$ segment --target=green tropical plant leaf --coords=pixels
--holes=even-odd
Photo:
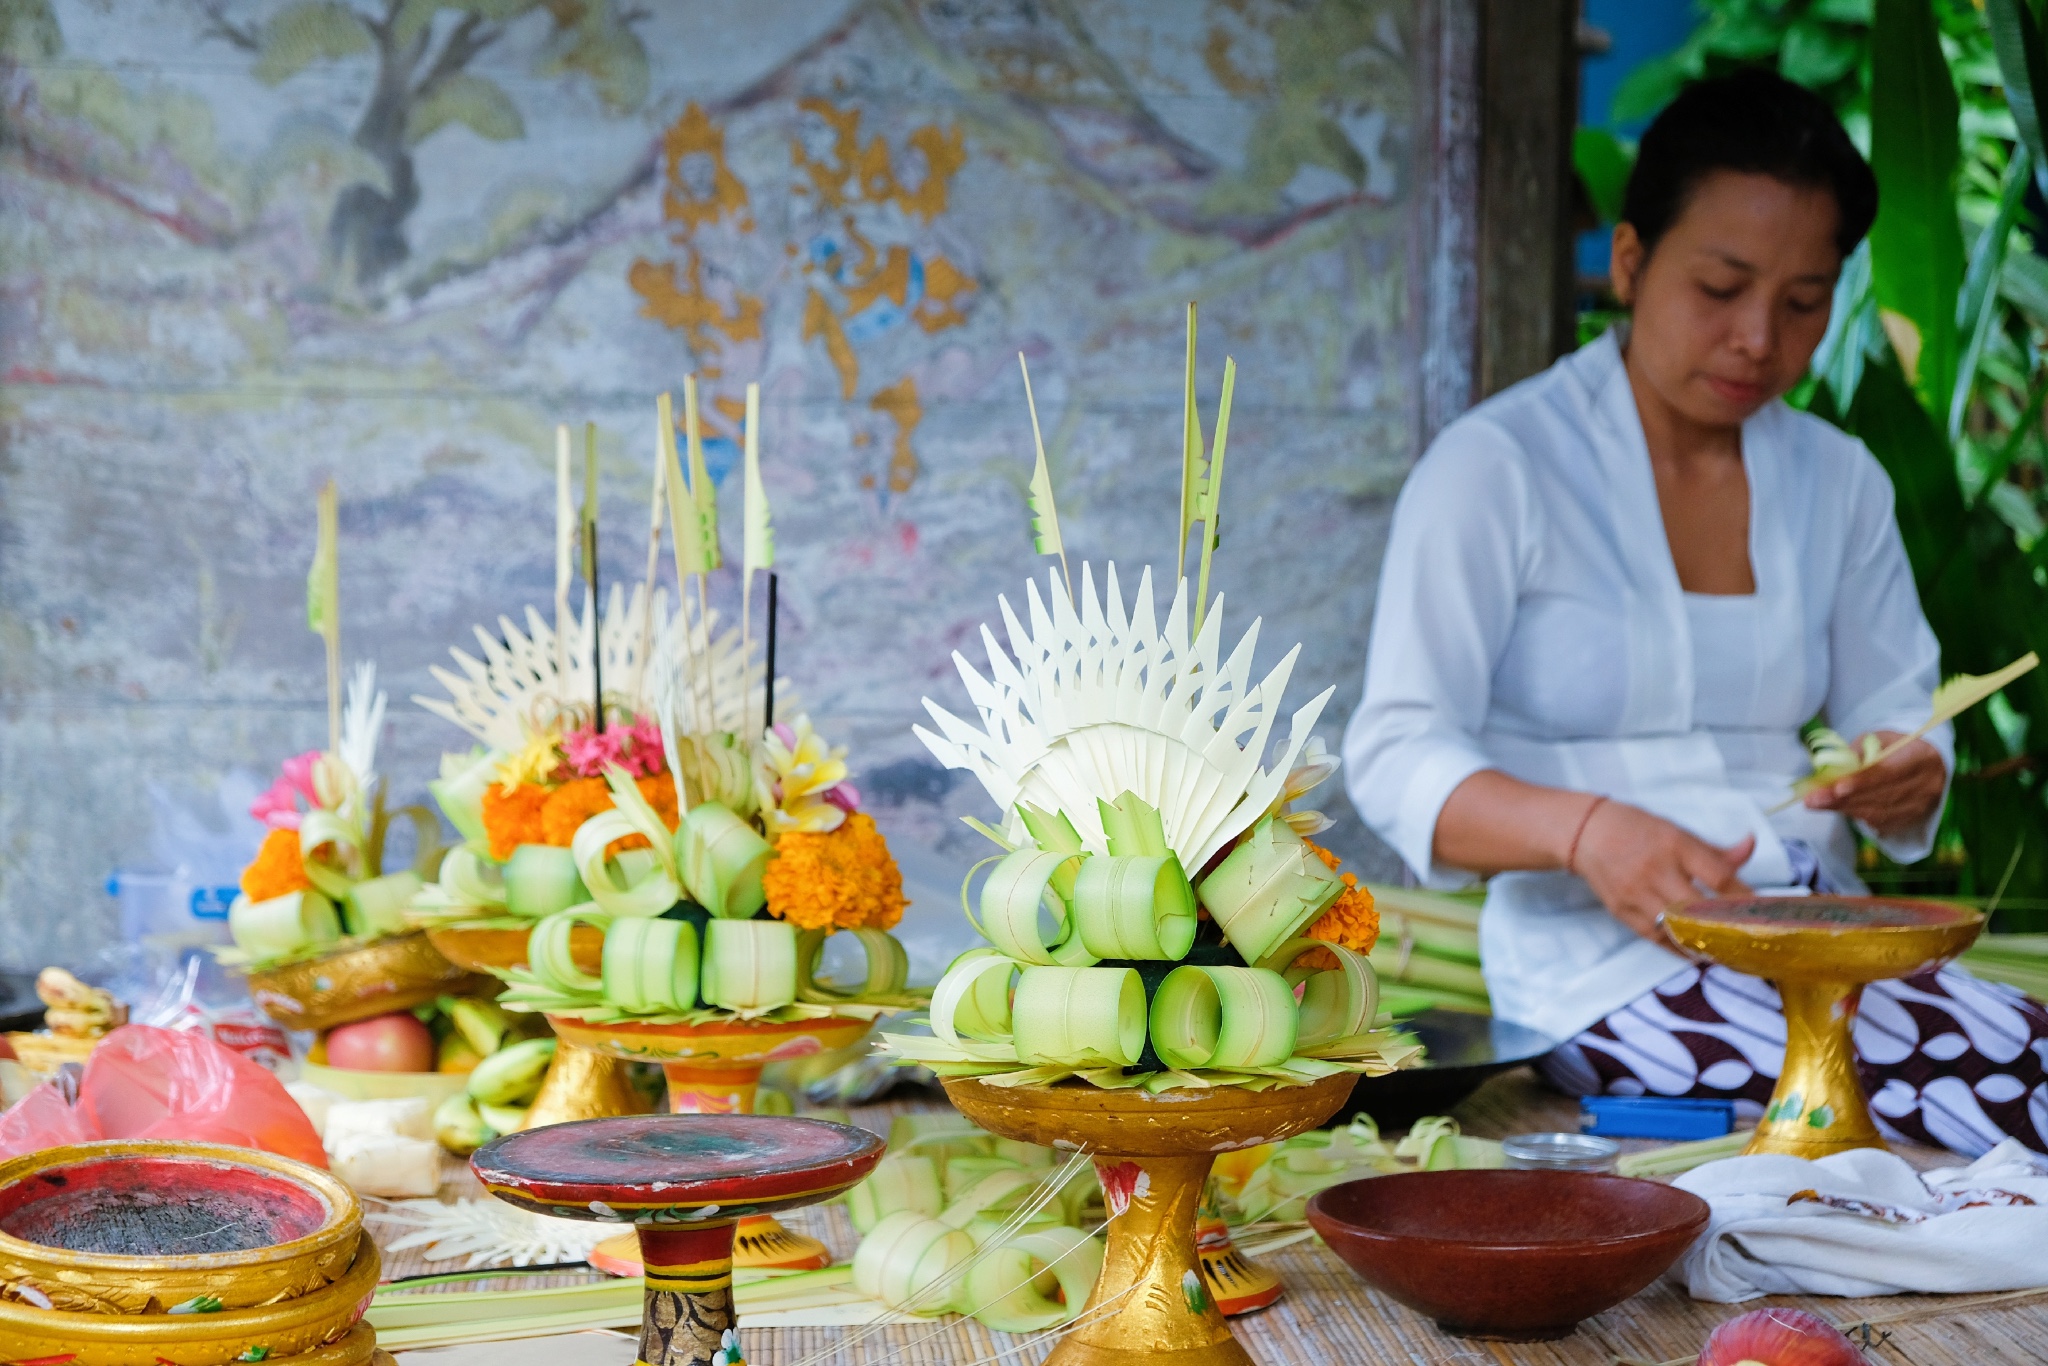
[[[1634,164],[1634,150],[1606,129],[1582,126],[1575,130],[1573,140],[1573,164],[1602,223],[1620,222],[1627,181]]]
[[[414,147],[450,124],[458,122],[489,141],[514,141],[524,136],[523,118],[510,97],[494,81],[465,72],[455,74],[438,83],[427,95],[414,104],[407,118],[406,143]]]
[[[1702,54],[1694,44],[1689,43],[1672,54],[1643,64],[1628,74],[1619,85],[1610,105],[1610,118],[1617,123],[1629,123],[1652,116],[1670,102],[1687,82],[1701,75],[1704,67]]]
[[[1959,107],[1929,0],[1878,0],[1873,34],[1872,165],[1880,185],[1879,213],[1871,234],[1873,283],[1883,324],[1909,380],[1928,411],[1947,413],[1957,370],[1956,304],[1963,277],[1963,245],[1954,196],[1961,153],[1957,130]]]
[[[1979,235],[1973,248],[1957,304],[1957,327],[1964,344],[1948,418],[1948,434],[1952,442],[1961,435],[1968,404],[1975,387],[1976,373],[1998,313],[1996,287],[2029,185],[2032,158],[2025,143],[2016,146],[2008,164],[1997,213]]]
[[[259,53],[253,72],[266,85],[277,85],[316,62],[336,59],[369,51],[373,40],[361,17],[350,6],[330,0],[304,0],[277,13],[263,28]]]
[[[2026,0],[1984,0],[1985,13],[2006,96],[2020,139],[2032,154],[2034,173],[2043,194],[2048,194],[2048,121],[2048,110],[2042,103],[2048,96],[2048,44],[2038,15]]]
[[[1855,66],[1863,46],[1856,34],[1808,17],[1793,24],[1786,34],[1778,53],[1780,74],[1798,84],[1814,87],[1827,85],[1847,75]]]

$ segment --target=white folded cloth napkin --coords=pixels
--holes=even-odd
[[[1912,1292],[1957,1293],[2014,1290],[2048,1285],[2048,1166],[2016,1140],[2008,1139],[1968,1166],[1919,1173],[1901,1158],[1880,1149],[1857,1149],[1816,1160],[1776,1155],[1743,1156],[1705,1164],[1672,1183],[1707,1200],[1712,1210],[1709,1226],[1673,1271],[1696,1300],[1737,1302],[1775,1293],[1863,1297]]]

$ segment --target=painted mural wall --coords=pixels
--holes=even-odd
[[[473,625],[552,601],[553,424],[600,424],[607,579],[638,578],[654,446],[653,396],[696,371],[709,392],[710,455],[736,553],[738,416],[746,382],[763,384],[765,480],[776,510],[783,607],[780,661],[821,729],[852,748],[853,773],[903,863],[919,926],[959,935],[957,881],[982,844],[957,818],[993,812],[976,785],[935,765],[908,732],[923,693],[964,706],[949,658],[1039,564],[1022,500],[1032,447],[1015,355],[1028,354],[1072,555],[1165,565],[1175,539],[1183,305],[1201,301],[1203,402],[1212,411],[1226,353],[1240,367],[1217,579],[1236,627],[1264,613],[1263,660],[1303,639],[1294,701],[1336,684],[1323,729],[1332,742],[1355,698],[1389,499],[1414,453],[1416,370],[1410,320],[1414,0],[0,0],[5,97],[0,186],[0,964],[85,963],[116,931],[109,872],[152,864],[160,813],[326,739],[321,652],[302,605],[318,485],[339,481],[344,655],[375,659],[393,696],[380,767],[409,801],[463,736],[406,701]],[[1332,788],[1341,851],[1373,856]],[[922,940],[928,977],[944,943]]]

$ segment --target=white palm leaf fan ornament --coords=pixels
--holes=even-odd
[[[531,605],[527,606],[525,632],[508,616],[500,616],[496,635],[481,625],[474,628],[482,658],[450,648],[459,672],[436,666],[429,671],[448,693],[446,699],[417,695],[412,699],[428,711],[459,726],[490,748],[512,754],[525,746],[533,729],[547,727],[564,709],[589,702],[593,695],[591,636],[597,630],[602,651],[602,673],[605,680],[642,679],[644,689],[659,692],[658,680],[685,666],[676,653],[686,647],[714,649],[713,668],[737,680],[739,673],[737,632],[716,633],[716,613],[707,626],[692,613],[671,613],[664,589],[652,590],[653,646],[645,668],[640,668],[647,587],[634,586],[630,598],[614,583],[599,622],[593,626],[588,608],[565,617],[563,650],[556,649],[555,631]],[[623,698],[635,712],[652,712],[652,698]],[[692,620],[688,636],[679,623],[685,615]]]
[[[1327,689],[1293,714],[1275,762],[1262,764],[1300,646],[1254,683],[1251,668],[1260,625],[1255,621],[1225,659],[1220,659],[1222,620],[1220,594],[1193,640],[1189,639],[1189,585],[1181,578],[1163,628],[1157,624],[1150,570],[1146,569],[1127,612],[1113,563],[1106,568],[1106,592],[1098,599],[1091,567],[1084,563],[1078,597],[1070,601],[1054,573],[1047,595],[1026,584],[1028,630],[1006,598],[999,600],[1011,648],[1006,652],[986,625],[987,677],[956,651],[954,659],[980,721],[979,727],[924,699],[938,734],[919,726],[915,733],[943,765],[972,772],[1003,810],[1012,842],[1029,843],[1020,808],[1026,804],[1068,815],[1090,853],[1108,852],[1096,802],[1132,792],[1159,811],[1167,843],[1192,875],[1275,806],[1334,688]]]

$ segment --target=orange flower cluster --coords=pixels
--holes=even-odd
[[[272,829],[268,833],[255,858],[243,871],[240,878],[241,890],[253,901],[262,901],[300,891],[313,890],[313,884],[305,872],[298,831],[289,829]]]
[[[892,928],[897,924],[907,903],[903,895],[901,874],[871,816],[857,812],[831,832],[792,832],[782,835],[763,876],[769,914],[804,929]]]
[[[494,782],[485,788],[481,804],[482,819],[489,842],[491,859],[504,862],[520,844],[546,844],[540,815],[550,795],[550,789],[534,783],[521,783],[509,788]]]
[[[1346,890],[1303,933],[1306,937],[1336,944],[1362,954],[1369,953],[1379,937],[1380,918],[1370,891],[1360,885],[1354,873],[1340,874]],[[1298,959],[1297,963],[1322,970],[1334,970],[1338,965],[1335,956],[1322,950],[1314,950]],[[1335,854],[1311,842],[1309,846],[1322,862],[1334,872],[1342,861]]]
[[[495,783],[486,789],[481,810],[492,858],[503,862],[519,844],[543,844],[568,848],[577,830],[589,817],[615,806],[610,790],[604,778],[580,778],[554,787],[522,782],[509,790]],[[679,824],[675,787],[670,775],[665,772],[636,780],[636,787],[671,830]],[[613,842],[608,852],[647,847],[647,839],[637,834]]]

